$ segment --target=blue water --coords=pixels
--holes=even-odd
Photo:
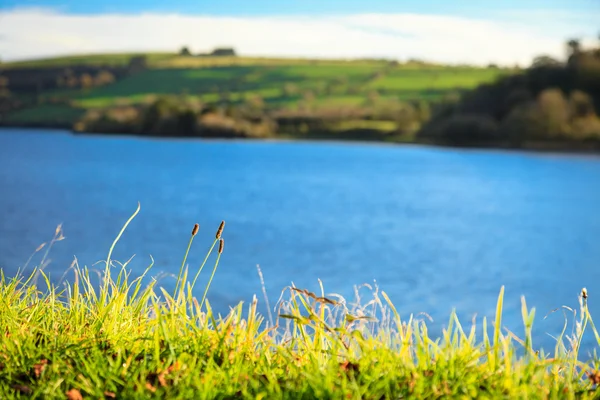
[[[46,271],[59,281],[76,256],[80,266],[102,269],[94,263],[104,259],[118,231],[140,202],[142,209],[119,243],[112,258],[123,262],[136,254],[129,265],[135,277],[154,260],[152,272],[162,286],[171,290],[194,222],[201,226],[188,262],[194,270],[200,264],[221,220],[226,220],[224,252],[208,298],[220,312],[255,294],[263,301],[256,265],[260,264],[272,307],[284,287],[291,284],[317,292],[321,278],[326,293],[338,293],[352,299],[354,285],[374,282],[389,295],[402,315],[426,311],[440,327],[454,307],[467,327],[473,315],[492,317],[500,286],[506,285],[504,324],[521,334],[520,295],[538,310],[535,325],[537,342],[550,350],[554,342],[547,334],[558,334],[564,322],[561,312],[542,318],[561,305],[577,308],[580,289],[587,286],[591,310],[600,316],[600,157],[499,151],[468,150],[428,147],[314,142],[195,141],[95,136],[74,136],[66,132],[0,129],[0,266],[6,275],[14,274],[41,243],[50,240],[58,223],[62,223],[66,239],[54,245]],[[41,260],[41,251],[29,265],[29,269]],[[362,289],[363,301],[369,301],[369,290]]]

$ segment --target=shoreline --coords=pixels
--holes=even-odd
[[[369,145],[397,145],[460,150],[518,152],[549,154],[582,155],[600,156],[600,142],[573,142],[564,147],[565,142],[558,141],[552,142],[548,141],[526,142],[520,146],[512,146],[506,143],[470,144],[459,145],[425,140],[401,141],[391,141],[372,139],[363,139],[351,138],[311,135],[305,137],[283,134],[279,136],[259,138],[229,137],[209,137],[176,135],[172,136],[161,135],[157,136],[131,133],[111,133],[79,132],[60,124],[55,125],[41,124],[10,124],[0,123],[0,131],[11,129],[16,129],[28,131],[39,130],[58,131],[75,136],[89,136],[118,137],[148,139],[185,141],[190,140],[230,142],[273,142],[288,143],[288,142]]]

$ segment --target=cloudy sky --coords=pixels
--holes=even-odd
[[[565,40],[573,37],[583,39],[584,43],[593,43],[600,32],[600,0],[484,0],[475,6],[473,1],[425,0],[176,0],[170,2],[153,0],[116,0],[96,1],[74,0],[0,0],[0,58],[4,61],[81,53],[136,51],[173,51],[185,45],[195,52],[206,51],[218,46],[233,46],[241,55],[262,56],[353,58],[360,57],[380,57],[397,59],[418,58],[439,62],[485,64],[490,63],[527,65],[535,55],[544,54],[563,58]]]

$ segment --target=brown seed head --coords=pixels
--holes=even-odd
[[[593,384],[598,385],[600,384],[600,371],[593,371],[589,372],[589,370],[586,374],[588,378]]]
[[[41,362],[35,364],[34,367],[34,373],[36,378],[39,378],[48,363],[48,360],[44,359],[43,359],[39,361]]]
[[[199,229],[199,224],[196,223],[193,228],[192,231],[192,236],[195,236],[197,233]]]
[[[82,396],[80,391],[74,388],[66,392],[67,398],[69,400],[83,400],[83,396]]]
[[[219,244],[219,249],[218,251],[220,255],[223,251],[224,247],[224,239],[221,238]]]
[[[216,239],[220,239],[224,228],[225,222],[226,221],[222,221],[216,233]]]
[[[582,295],[583,299],[587,299],[588,297],[587,289],[585,288],[583,288],[581,292],[581,297]]]

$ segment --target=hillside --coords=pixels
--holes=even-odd
[[[600,150],[600,47],[583,51],[576,41],[569,41],[571,50],[565,63],[540,56],[531,67],[519,74],[501,77],[494,83],[481,85],[465,94],[456,102],[446,104],[438,108],[431,118],[418,133],[419,139],[452,145],[554,148],[592,149]]]
[[[321,60],[250,58],[231,56],[186,56],[164,53],[146,54],[114,54],[78,56],[0,64],[0,125],[63,127],[92,132],[214,136],[332,135],[395,140],[404,135],[404,140],[412,140],[412,134],[429,118],[430,102],[457,98],[461,92],[514,72],[506,69],[434,65],[416,61],[402,64],[383,60]],[[151,123],[152,115],[163,122],[169,115],[187,112],[188,123]],[[219,129],[206,129],[202,135],[189,122],[190,112],[207,124]]]
[[[435,65],[417,61],[402,63],[380,60],[325,60],[250,58],[233,56],[196,56],[164,53],[86,55],[4,64],[0,66],[0,126],[59,127],[81,132],[162,136],[264,138],[271,137],[318,138],[434,143],[446,145],[572,149],[599,149],[600,142],[600,49],[581,50],[576,41],[570,41],[571,50],[565,62],[541,56],[526,70]]]

